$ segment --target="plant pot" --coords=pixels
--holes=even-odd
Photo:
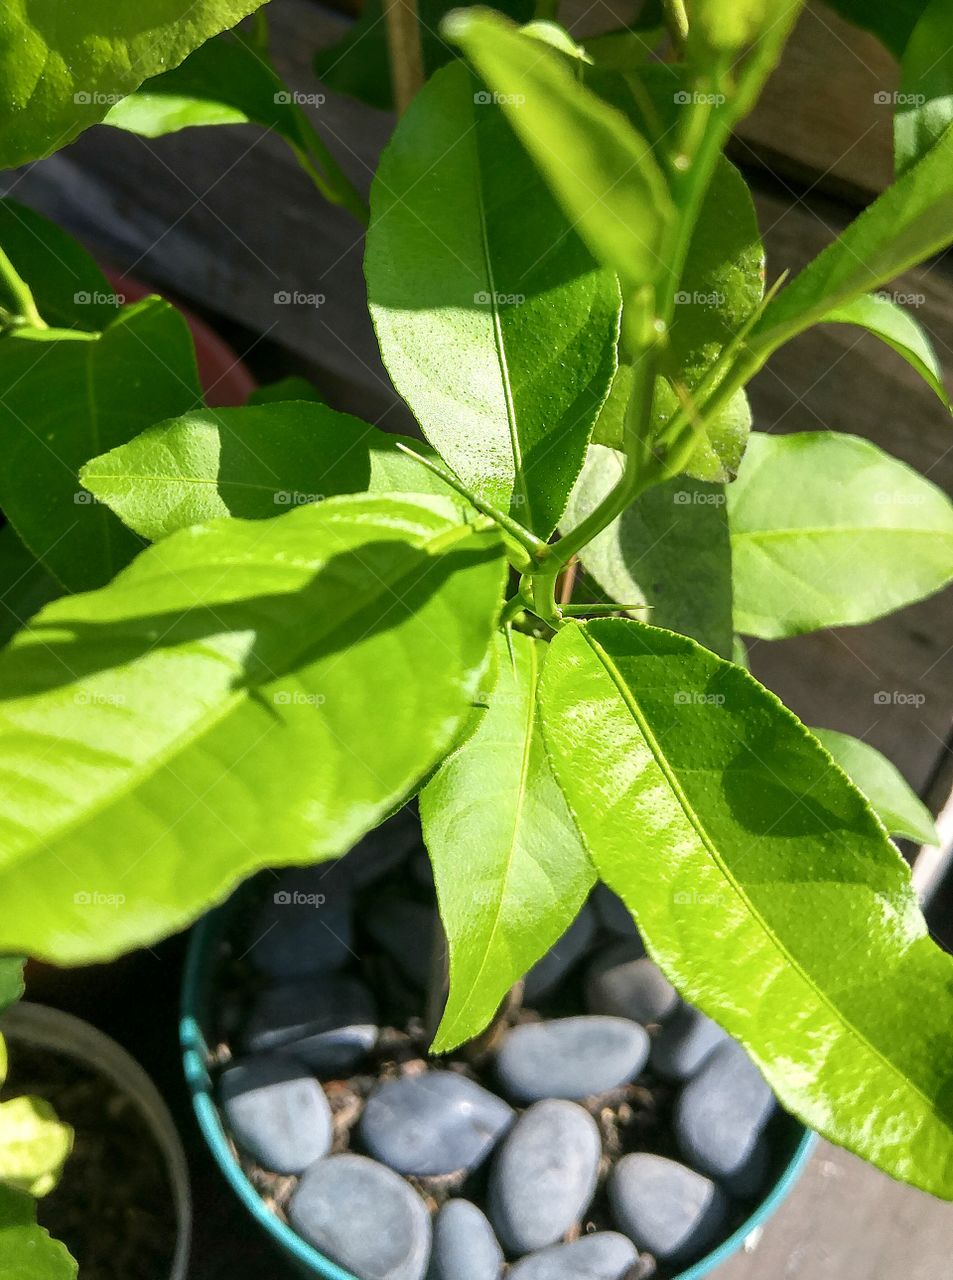
[[[192,931],[186,964],[180,1032],[185,1074],[202,1133],[218,1165],[245,1208],[283,1251],[309,1274],[332,1280],[356,1279],[302,1238],[266,1204],[238,1157],[217,1106],[212,1071],[223,1063],[222,1042],[230,1037],[223,1025],[221,1006],[228,1008],[234,995],[235,960],[246,949],[242,940],[250,913],[249,904],[265,882],[273,893],[277,881],[270,879],[245,885],[231,900],[205,917]],[[666,1273],[673,1280],[699,1280],[742,1247],[749,1236],[770,1217],[798,1179],[815,1139],[790,1117],[777,1116],[769,1175],[752,1207],[737,1211],[725,1230],[731,1232],[711,1250],[673,1277],[671,1263]],[[239,1024],[230,1014],[223,1020],[233,1031]],[[289,894],[277,893],[274,901],[287,901]],[[221,999],[222,989],[229,990],[229,997]],[[257,1180],[260,1172],[249,1169]],[[240,944],[231,947],[230,938]]]
[[[10,1048],[11,1083],[15,1083],[18,1050],[33,1050],[76,1062],[88,1073],[101,1078],[131,1102],[163,1161],[166,1182],[172,1202],[170,1215],[175,1221],[175,1243],[168,1268],[155,1273],[154,1280],[186,1280],[188,1272],[192,1211],[187,1162],[173,1119],[153,1083],[136,1061],[116,1042],[88,1023],[57,1009],[21,1001],[7,1010],[0,1021],[0,1029]],[[63,1177],[68,1177],[69,1160]],[[64,1108],[63,1119],[70,1119]],[[105,1124],[113,1122],[104,1116]]]

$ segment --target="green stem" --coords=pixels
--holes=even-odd
[[[252,38],[256,47],[264,56],[268,57],[270,49],[270,33],[268,19],[266,11],[264,7],[257,10],[253,16],[252,23]]]
[[[689,34],[689,25],[684,0],[665,0],[664,5],[667,25],[674,45],[679,54],[684,48]]]
[[[47,329],[48,326],[39,313],[32,293],[29,287],[16,270],[6,253],[0,247],[0,282],[14,305],[13,312],[14,322],[35,329]]]
[[[300,165],[312,180],[322,195],[332,203],[346,209],[366,228],[369,223],[369,210],[367,204],[344,173],[316,129],[301,108],[296,107],[302,132],[307,139],[310,150],[292,143],[293,149]],[[317,165],[311,153],[317,158]]]

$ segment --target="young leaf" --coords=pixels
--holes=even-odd
[[[644,601],[644,620],[694,638],[727,659],[733,648],[731,552],[723,488],[680,477],[648,490],[580,553],[583,566],[612,601],[628,606]],[[582,521],[620,480],[624,459],[616,451],[593,445],[561,526],[567,532]]]
[[[96,263],[74,239],[34,211],[10,199],[2,199],[0,203],[0,245],[16,271],[29,285],[41,317],[50,326],[99,332],[115,318],[117,307],[115,292]]]
[[[5,456],[0,478],[0,506],[30,550],[71,591],[102,585],[133,557],[142,545],[111,512],[81,490],[78,476],[81,465],[107,449],[126,442],[155,421],[182,414],[202,403],[192,339],[182,316],[166,302],[154,297],[120,311],[101,335],[72,330],[21,330],[0,340],[0,438]]]
[[[23,975],[23,961],[17,958],[9,957],[0,957],[0,1013],[22,996],[24,990]],[[0,1072],[0,1085],[2,1085],[4,1072]]]
[[[261,865],[318,861],[341,853],[400,802],[451,746],[479,689],[501,600],[504,563],[498,537],[460,523],[460,508],[441,498],[402,500],[359,496],[300,508],[268,521],[221,520],[180,532],[147,550],[107,588],[50,604],[0,655],[0,743],[6,771],[0,815],[0,950],[21,950],[67,964],[106,958],[180,928]]]
[[[496,637],[498,679],[488,698],[488,707],[471,737],[443,763],[421,794],[420,807],[426,844],[432,861],[441,914],[450,949],[450,994],[433,1049],[447,1051],[482,1032],[511,988],[569,927],[591,890],[595,875],[549,767],[537,716],[537,681],[546,647],[540,642],[516,632],[510,638]]]
[[[811,1127],[904,1181],[953,1199],[953,1104],[949,1084],[953,1031],[953,959],[932,942],[919,909],[907,867],[859,792],[795,717],[745,672],[679,636],[635,622],[617,619],[563,627],[552,644],[541,681],[541,714],[552,765],[599,874],[633,911],[653,958],[684,995],[744,1044],[785,1106]]]
[[[667,184],[647,142],[621,114],[579,83],[562,54],[485,9],[457,10],[442,25],[447,39],[459,45],[497,98],[514,129],[567,214],[596,258],[617,274],[627,295],[656,282],[667,268],[659,251],[675,214]]]
[[[953,505],[941,490],[867,441],[848,435],[820,432],[774,437],[754,432],[737,480],[727,491],[734,570],[735,627],[742,634],[775,639],[825,627],[863,623],[929,595],[953,580]]]
[[[769,303],[750,336],[750,343],[765,355],[815,323],[822,321],[830,312],[888,282],[953,242],[953,126],[947,129],[924,157],[853,220],[839,239],[830,245]]]
[[[824,321],[852,324],[866,329],[889,345],[911,365],[935,392],[947,407],[951,408],[950,399],[943,382],[943,372],[930,341],[923,329],[911,315],[884,294],[863,295],[828,314]]]
[[[51,1238],[46,1230],[36,1224],[36,1202],[28,1195],[0,1186],[0,1274],[13,1280],[76,1280],[77,1265],[63,1244]]]
[[[407,111],[382,159],[371,195],[372,215],[365,265],[371,310],[384,360],[398,390],[409,403],[430,442],[471,490],[545,538],[553,531],[583,462],[590,433],[614,372],[620,303],[616,281],[596,263],[560,213],[501,112],[461,62],[438,71]]]
[[[155,542],[182,528],[224,515],[258,519],[273,517],[287,508],[345,493],[399,491],[451,495],[449,487],[396,447],[402,438],[388,435],[352,417],[316,403],[283,402],[229,409],[197,411],[150,428],[127,443],[88,463],[80,473],[82,485],[141,537]]]
[[[895,152],[897,173],[902,174],[915,164],[938,140],[953,121],[953,14],[948,0],[929,0],[903,53],[901,87],[895,118]]]
[[[83,129],[102,120],[110,106],[151,76],[182,62],[191,51],[216,34],[232,26],[261,6],[261,0],[137,0],[134,5],[117,6],[114,0],[83,0],[82,4],[64,6],[61,0],[12,0],[0,9],[0,168],[10,168],[47,155],[71,142]]]
[[[928,845],[940,845],[940,838],[930,812],[909,785],[895,765],[869,744],[852,736],[831,730],[815,728],[811,731],[866,797],[890,834]]]
[[[55,1187],[62,1167],[72,1147],[73,1135],[72,1129],[58,1120],[52,1106],[42,1098],[16,1097],[0,1103],[0,1185],[38,1197],[44,1196]]]

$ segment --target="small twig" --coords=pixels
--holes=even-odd
[[[564,569],[557,584],[557,601],[562,606],[567,606],[571,603],[579,567],[578,557],[574,556]]]
[[[424,82],[423,59],[416,0],[384,0],[384,12],[390,58],[390,65],[395,103],[398,113],[402,115]]]

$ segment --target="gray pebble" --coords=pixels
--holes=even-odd
[[[446,1202],[436,1216],[433,1226],[433,1244],[427,1280],[499,1280],[504,1260],[503,1254],[489,1221],[476,1205],[461,1199],[454,1199]]]
[[[600,882],[594,890],[590,900],[597,914],[600,923],[605,930],[626,941],[640,941],[637,926],[632,915],[621,898],[604,884]]]
[[[743,1176],[763,1130],[776,1105],[772,1091],[741,1045],[729,1040],[713,1052],[699,1072],[682,1090],[675,1108],[675,1133],[681,1151],[689,1163],[711,1176],[729,1181]]]
[[[432,1071],[385,1082],[376,1088],[366,1103],[360,1123],[360,1138],[370,1154],[403,1175],[422,1177],[447,1175],[459,1171],[471,1171],[480,1165],[516,1118],[512,1108],[500,1098],[464,1076],[450,1071]]]
[[[406,899],[376,901],[366,912],[364,922],[369,933],[410,983],[419,989],[425,989],[429,984],[433,961],[433,951],[437,914],[434,908]]]
[[[651,1052],[651,1067],[659,1074],[671,1080],[685,1080],[695,1075],[714,1050],[729,1039],[727,1033],[714,1022],[692,1006],[683,1004],[653,1041]]]
[[[324,873],[323,882],[338,891],[349,892],[365,889],[400,867],[423,845],[419,819],[413,809],[405,807],[388,818],[378,827],[368,833],[342,858],[317,868]]]
[[[595,914],[589,905],[585,904],[568,929],[547,953],[533,967],[524,978],[524,1002],[531,1003],[544,997],[556,988],[585,956],[593,942],[597,928]]]
[[[725,1222],[728,1201],[715,1183],[698,1173],[662,1156],[646,1153],[625,1155],[613,1168],[608,1185],[610,1205],[615,1223],[638,1247],[664,1262],[685,1260],[699,1255],[713,1240]]]
[[[271,1055],[237,1061],[222,1074],[219,1086],[223,1112],[237,1145],[266,1169],[285,1175],[299,1174],[312,1163],[329,1153],[332,1143],[333,1129],[330,1107],[323,1091],[306,1066],[285,1055]]]
[[[348,894],[336,893],[320,879],[324,868],[317,866],[285,872],[275,883],[256,915],[251,927],[251,937],[255,940],[249,951],[249,959],[259,971],[275,979],[289,979],[342,968],[354,955],[351,916],[351,900]]]
[[[643,1027],[625,1018],[592,1016],[568,1018],[521,1025],[506,1033],[496,1057],[496,1072],[504,1092],[517,1103],[533,1102],[546,1098],[582,1099],[603,1093],[632,1081],[640,1074],[649,1056],[650,1039]]]
[[[600,1232],[585,1236],[569,1244],[556,1245],[529,1255],[516,1264],[508,1274],[507,1280],[624,1280],[639,1258],[633,1243],[623,1235],[613,1232]]]
[[[289,1052],[320,1074],[348,1072],[361,1063],[376,1043],[378,1033],[376,1007],[370,992],[361,982],[351,977],[328,976],[319,978],[304,978],[271,987],[262,992],[253,1005],[245,1035],[245,1048],[252,1052],[280,1051]]]
[[[678,994],[651,959],[642,955],[640,942],[618,944],[596,958],[589,972],[586,991],[587,1005],[590,1012],[628,1018],[645,1025],[663,1022],[674,1013],[680,1002]]]
[[[591,1202],[595,1190],[601,1154],[601,1139],[593,1117],[577,1104],[563,1100],[548,1100],[536,1103],[523,1113],[499,1148],[491,1170],[488,1192],[488,1214],[505,1249],[518,1256],[555,1243],[579,1221]]]
[[[360,1155],[344,1154],[318,1161],[305,1172],[289,1204],[288,1215],[292,1227],[300,1236],[335,1263],[364,1280],[423,1280],[431,1251],[431,1222],[424,1202],[407,1183],[387,1167]]]

